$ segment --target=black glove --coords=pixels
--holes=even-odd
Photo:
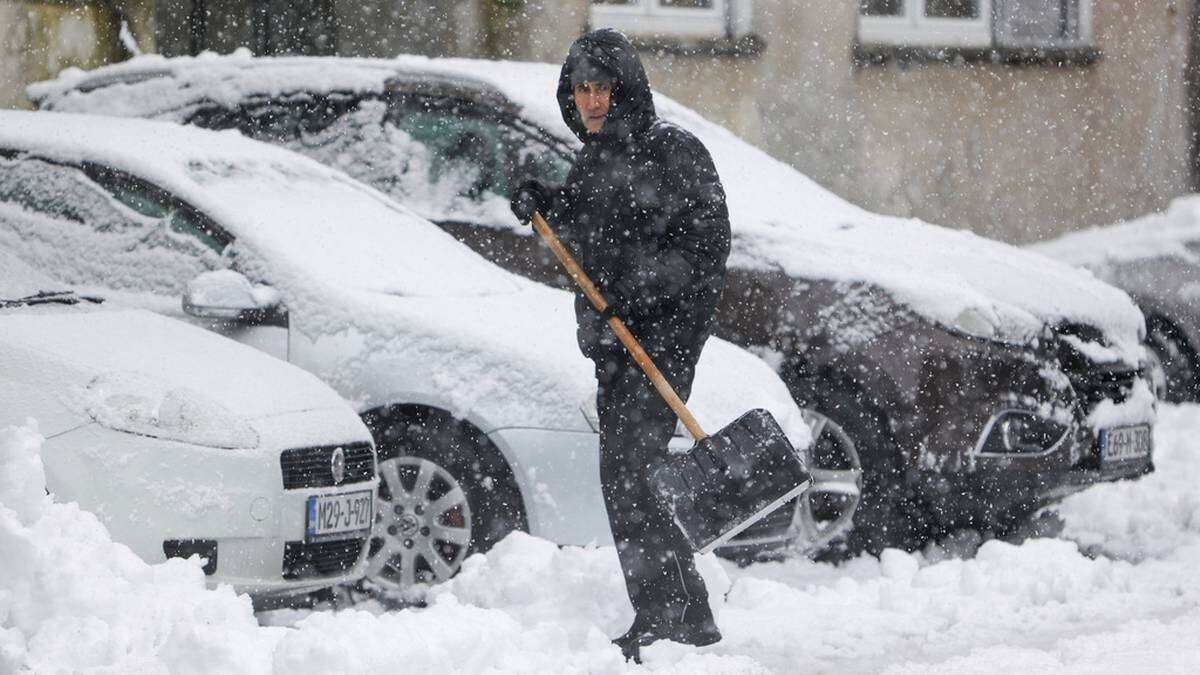
[[[545,184],[533,179],[522,182],[512,194],[510,201],[510,208],[520,222],[527,223],[531,221],[534,211],[538,211],[545,215],[549,210],[552,204],[553,196],[551,191]]]
[[[633,295],[636,291],[626,279],[618,279],[606,285],[604,295],[608,305],[605,311],[601,313],[605,320],[612,316],[616,316],[624,320],[626,311],[637,298]]]

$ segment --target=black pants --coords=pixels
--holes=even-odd
[[[595,355],[598,390],[597,404],[600,430],[600,467],[603,495],[627,590],[641,627],[700,623],[711,619],[706,588],[694,565],[692,550],[669,514],[652,495],[648,479],[649,471],[667,456],[667,446],[678,420],[647,377],[619,345]],[[655,362],[683,400],[689,395],[698,353],[674,351],[671,355],[651,353]]]

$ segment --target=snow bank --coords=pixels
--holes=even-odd
[[[1121,482],[1097,486],[1067,499],[1057,509],[1066,521],[1064,535],[1101,554],[1136,561],[1170,557],[1193,546],[1193,553],[1200,554],[1200,509],[1200,449],[1196,446],[1200,433],[1200,407],[1188,405],[1183,407],[1161,406],[1155,432],[1154,460],[1157,468],[1154,473],[1134,482]]]
[[[1067,500],[1061,510],[1070,539],[1103,543],[1105,551],[1132,552],[1128,560],[1084,555],[1073,540],[1035,539],[1019,544],[987,541],[970,560],[886,550],[880,559],[859,558],[838,566],[801,560],[738,567],[705,556],[699,559],[725,639],[699,651],[667,643],[646,649],[644,671],[691,673],[839,672],[940,673],[1019,672],[1193,672],[1200,659],[1200,581],[1194,571],[1200,560],[1200,512],[1194,486],[1200,483],[1200,457],[1190,443],[1200,429],[1200,405],[1164,409],[1157,437],[1159,472],[1138,481],[1096,487]],[[510,672],[619,673],[628,669],[609,642],[631,619],[613,549],[562,548],[519,533],[503,541],[488,555],[469,558],[460,576],[432,591],[428,609],[302,613],[292,627],[257,625],[247,600],[224,589],[206,592],[198,565],[184,560],[150,567],[113,542],[94,518],[72,506],[49,503],[37,454],[40,439],[33,424],[0,432],[0,538],[0,672],[106,669],[110,672],[318,673],[323,672]]]
[[[283,631],[258,628],[247,597],[235,595],[229,588],[207,591],[198,561],[174,560],[150,567],[123,545],[114,543],[96,517],[72,504],[53,504],[45,491],[45,479],[39,454],[42,439],[32,422],[25,426],[0,429],[0,557],[4,568],[0,578],[0,672],[74,672],[97,670],[106,672],[237,673],[269,672],[271,647]]]

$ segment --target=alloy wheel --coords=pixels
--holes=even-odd
[[[863,468],[854,442],[839,425],[823,415],[811,410],[804,410],[803,414],[811,429],[813,441],[807,452],[807,461],[813,484],[801,498],[794,515],[792,528],[799,533],[794,545],[806,554],[820,550],[850,529],[861,497],[863,481]]]
[[[367,579],[385,589],[408,590],[419,584],[434,584],[446,581],[455,574],[470,551],[472,536],[472,515],[465,489],[451,474],[435,462],[412,456],[402,456],[380,461],[378,469],[381,480],[376,505],[376,517],[370,542]]]

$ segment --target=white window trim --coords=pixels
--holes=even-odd
[[[634,5],[606,5],[590,4],[591,25],[612,27],[631,35],[643,35],[650,34],[668,36],[713,38],[727,37],[733,25],[735,36],[743,31],[736,28],[745,21],[730,22],[730,9],[737,9],[742,16],[748,16],[750,0],[713,0],[710,8],[683,8],[662,6],[658,0],[636,0]]]
[[[865,44],[917,47],[988,48],[993,45],[992,16],[992,0],[979,0],[978,18],[965,19],[929,18],[925,16],[925,0],[904,0],[904,15],[895,17],[859,15],[858,39]]]

